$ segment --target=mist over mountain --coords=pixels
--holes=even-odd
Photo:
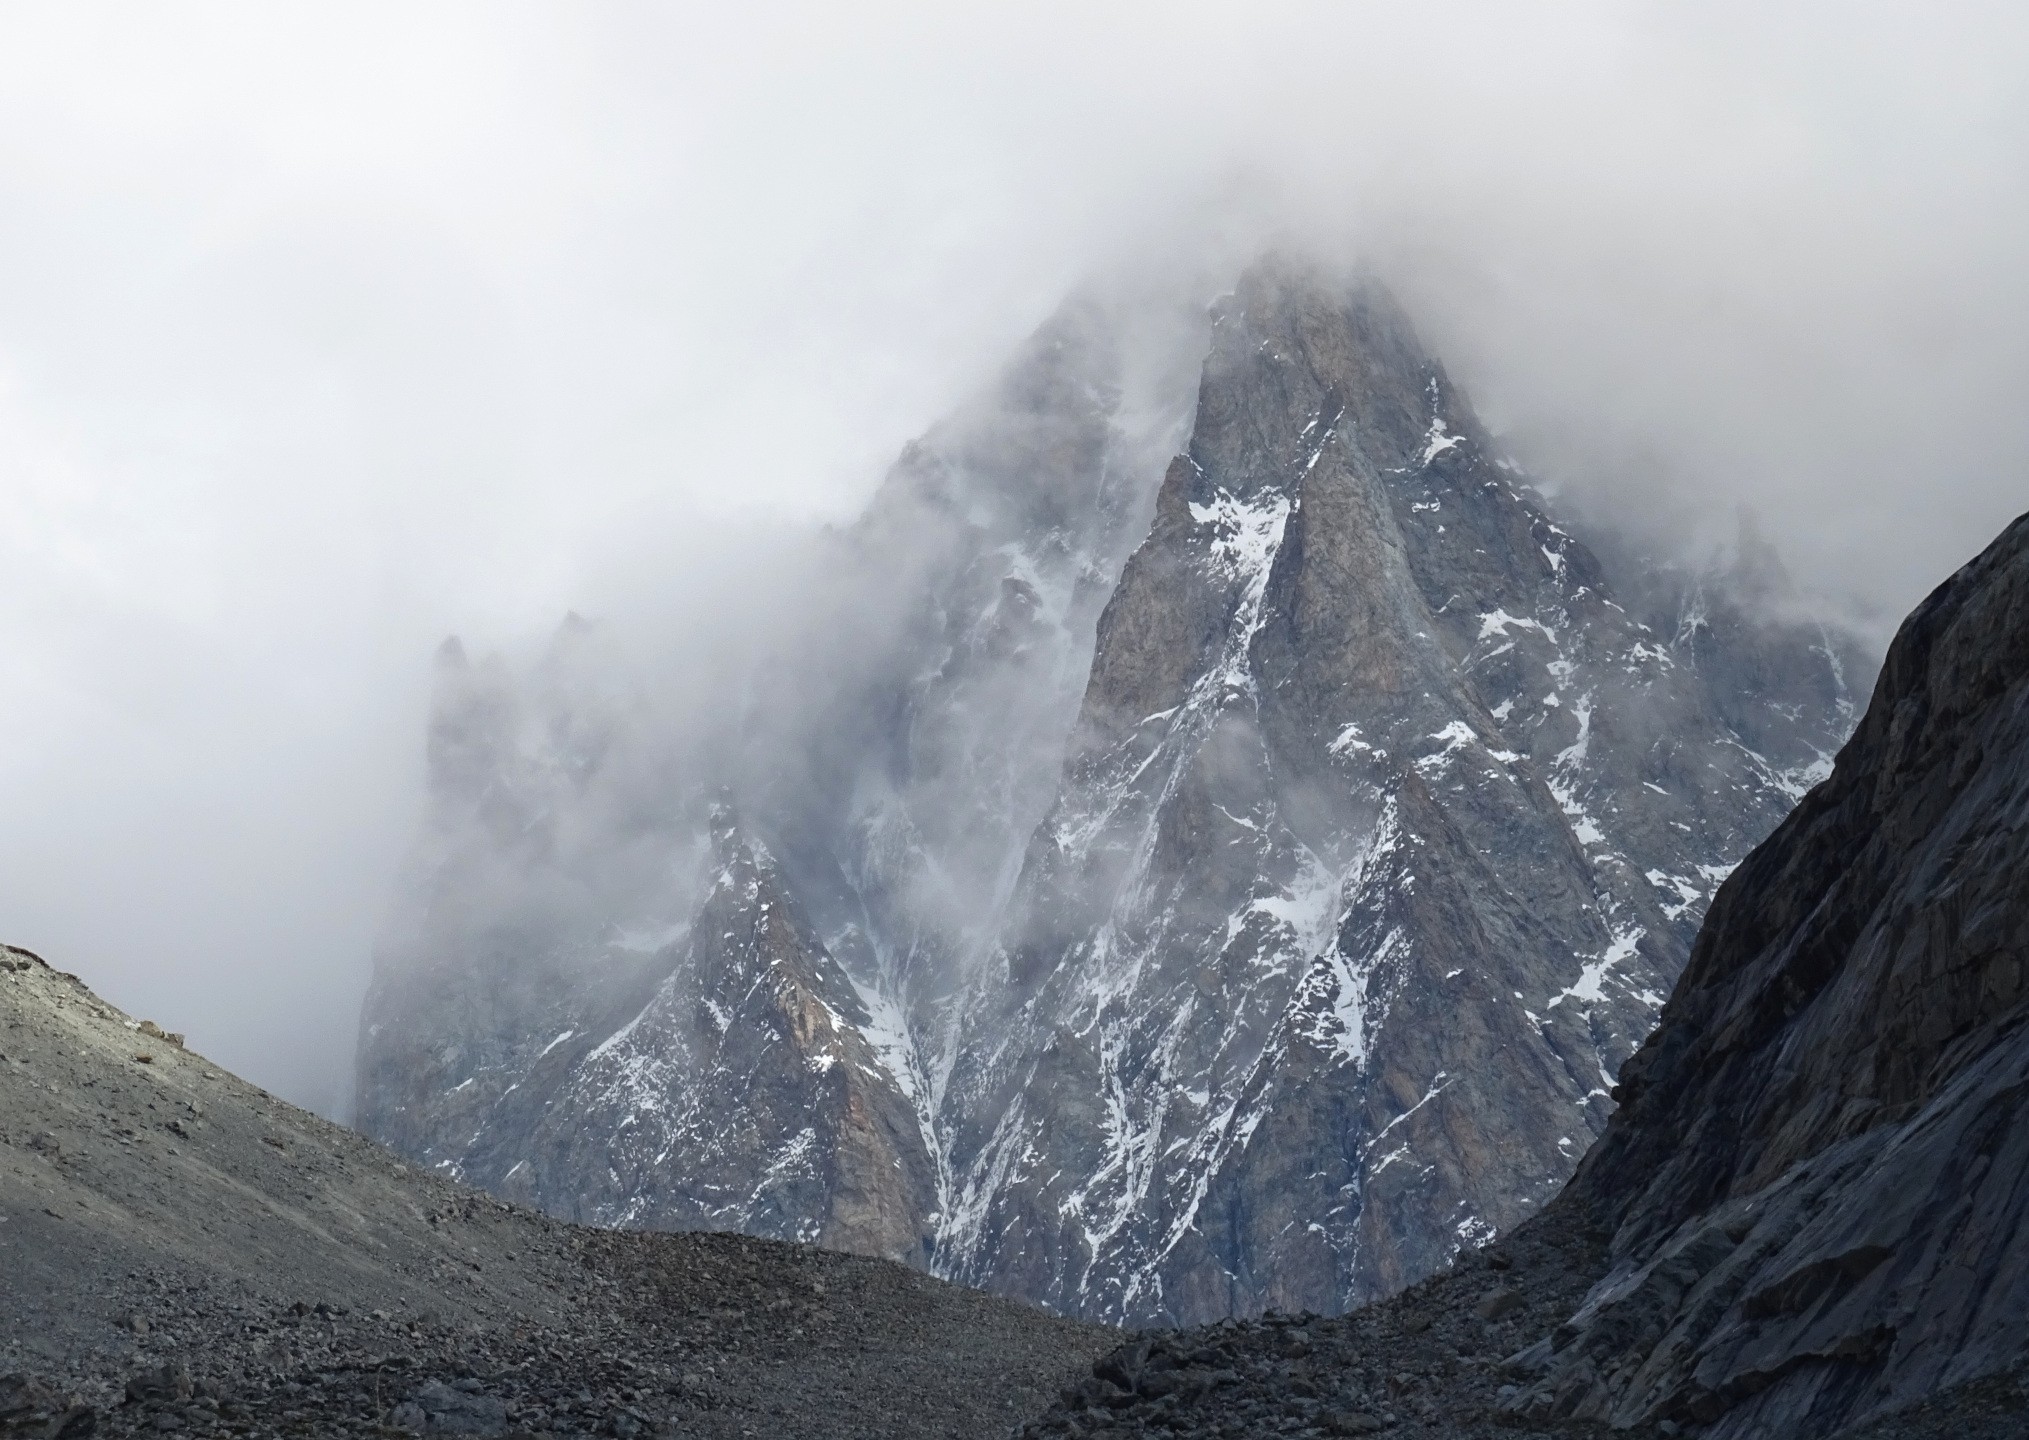
[[[1613,1072],[1651,1028],[1715,885],[1828,765],[1871,670],[1861,643],[1804,615],[1769,549],[1744,530],[1727,568],[1673,566],[1608,532],[1598,553],[1555,520],[1378,283],[1303,260],[1265,259],[1210,309],[1079,294],[1028,341],[993,387],[906,449],[865,515],[810,548],[793,610],[757,626],[745,669],[645,677],[621,659],[609,628],[572,617],[525,676],[445,644],[429,741],[433,808],[365,1007],[358,1123],[420,1162],[564,1216],[606,1224],[733,1229],[875,1252],[1098,1319],[1194,1321],[1276,1305],[1335,1311],[1428,1273],[1552,1194],[1605,1120]],[[656,695],[681,696],[683,723],[661,722]]]
[[[1504,448],[1545,486],[1566,530],[1653,534],[1703,567],[1749,504],[1798,583],[1878,644],[1934,579],[2014,513],[2029,434],[2017,396],[2028,368],[2029,123],[2019,79],[2029,16],[1982,0],[1899,6],[1385,4],[1372,0],[1076,5],[871,0],[850,13],[800,0],[707,10],[448,0],[429,9],[368,2],[192,12],[77,5],[0,16],[0,255],[14,280],[0,300],[0,684],[41,699],[0,716],[0,882],[15,940],[63,955],[116,1003],[169,1018],[238,1071],[328,1115],[347,1113],[368,958],[421,813],[431,648],[449,632],[525,671],[568,610],[605,621],[667,728],[700,723],[672,676],[745,674],[741,652],[815,604],[814,532],[855,524],[901,447],[978,394],[1067,294],[1094,275],[1210,301],[1252,257],[1278,245],[1373,263]]]
[[[1973,1440],[2029,1434],[2024,880],[2029,428],[2029,7],[1977,0],[1874,4],[941,0],[141,6],[0,7],[0,1142],[0,1436],[365,1432],[742,1436],[1375,1434],[1501,1440],[1521,1430]]]

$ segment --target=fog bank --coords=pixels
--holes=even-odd
[[[855,515],[900,447],[975,390],[1072,288],[1097,274],[1205,292],[1266,244],[1361,258],[1388,277],[1491,424],[1589,510],[1697,543],[1726,536],[1746,503],[1802,585],[1879,633],[2029,498],[2029,93],[2029,15],[2010,5],[1540,5],[774,4],[739,7],[76,5],[0,16],[0,810],[0,937],[29,946],[289,1099],[339,1106],[371,942],[419,811],[430,656],[443,635],[530,654],[568,609],[606,618],[668,674],[739,639],[753,607],[795,610],[795,536]]]

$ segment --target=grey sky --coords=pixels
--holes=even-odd
[[[2029,17],[2019,5],[1023,4],[0,6],[0,929],[289,1097],[330,1108],[342,1091],[370,940],[415,812],[428,653],[451,630],[478,645],[524,643],[568,608],[726,627],[714,580],[756,530],[851,514],[889,459],[1095,267],[1218,265],[1278,239],[1369,258],[1393,279],[1492,421],[1599,502],[1691,532],[1752,502],[1804,582],[1875,622],[1893,618],[2029,502]]]

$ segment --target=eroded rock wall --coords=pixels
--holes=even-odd
[[[1711,1436],[1820,1435],[1943,1388],[2020,1364],[2029,1349],[2029,1128],[2022,1123],[2029,1076],[2029,590],[2029,516],[1933,593],[1905,622],[1891,648],[1871,705],[1831,775],[1722,888],[1659,1028],[1622,1072],[1622,1105],[1565,1199],[1613,1231],[1613,1268],[1574,1317],[1531,1359],[1536,1383],[1513,1403],[1520,1414],[1711,1422]]]

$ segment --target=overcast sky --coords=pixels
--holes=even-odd
[[[1692,529],[1753,503],[1803,581],[1871,623],[1888,623],[2029,502],[2029,11],[2018,4],[1516,4],[1045,3],[94,5],[0,4],[0,931],[293,1100],[340,1109],[373,932],[416,815],[429,651],[449,631],[480,647],[521,644],[570,608],[620,616],[688,594],[698,624],[725,625],[708,581],[739,533],[852,514],[899,445],[959,397],[1084,274],[1239,256],[1275,238],[1368,258],[1390,276],[1488,416],[1548,468]]]

